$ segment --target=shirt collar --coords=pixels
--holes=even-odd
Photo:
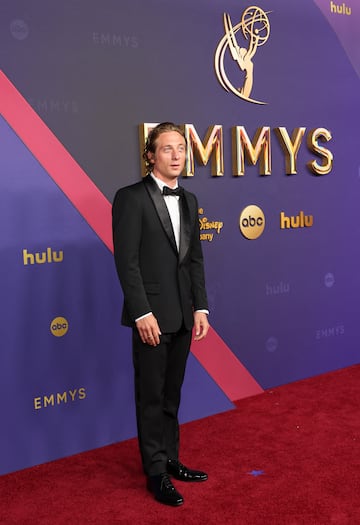
[[[163,187],[168,185],[167,184],[161,180],[159,179],[151,172],[150,175],[156,183],[158,186],[162,194]],[[178,183],[176,181],[176,185],[171,189],[176,189],[178,187]]]

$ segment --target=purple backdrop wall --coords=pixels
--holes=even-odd
[[[214,53],[224,34],[223,13],[229,13],[235,26],[250,4],[242,1],[185,0],[180,4],[163,1],[67,0],[62,2],[3,0],[0,8],[2,29],[0,33],[1,69],[110,202],[117,188],[140,178],[138,124],[170,120],[194,125],[202,140],[211,124],[223,125],[225,170],[222,177],[212,177],[210,166],[196,165],[194,177],[182,179],[182,184],[198,195],[203,217],[224,223],[219,234],[212,228],[213,239],[203,240],[212,326],[263,389],[359,362],[358,296],[360,291],[357,194],[359,182],[358,144],[360,48],[358,29],[360,9],[356,2],[266,0],[256,4],[266,12],[271,28],[269,39],[255,51],[252,97],[267,104],[254,104],[222,89],[214,70]],[[3,117],[0,121],[1,319],[0,393],[8,401],[3,410],[0,444],[0,473],[4,473],[134,436],[130,333],[119,324],[122,297],[110,252]],[[333,168],[327,175],[311,175],[306,163],[319,156],[308,150],[304,139],[297,157],[298,174],[286,175],[284,155],[274,130],[283,125],[290,134],[296,127],[327,128],[333,137],[325,146],[334,154]],[[183,422],[233,407],[221,388],[191,355],[185,385],[181,416]],[[270,176],[259,175],[259,166],[246,166],[244,177],[233,177],[231,127],[244,126],[251,139],[259,127],[270,126],[272,167]],[[254,240],[245,239],[239,228],[239,215],[250,203],[260,207],[267,221],[262,235]],[[310,227],[281,229],[280,214],[295,218],[302,211],[314,220]],[[242,82],[243,74],[227,52],[223,64],[233,84]]]

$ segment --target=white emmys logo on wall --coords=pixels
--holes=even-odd
[[[249,6],[243,13],[240,22],[233,26],[229,13],[223,13],[223,21],[225,34],[220,41],[216,49],[215,56],[215,70],[218,81],[226,91],[231,92],[238,97],[249,102],[260,104],[265,104],[267,103],[250,98],[251,93],[253,86],[253,70],[254,68],[253,59],[257,49],[266,43],[270,34],[270,23],[267,15],[271,12],[265,12],[260,8],[256,6]],[[243,81],[241,86],[235,87],[229,79],[225,70],[224,60],[226,51],[229,51],[232,59],[236,62],[242,73]],[[248,47],[241,47],[238,42],[236,36],[240,29]]]
[[[20,41],[25,40],[29,35],[29,27],[27,23],[23,20],[21,19],[15,19],[11,21],[10,26],[10,31],[13,38]]]

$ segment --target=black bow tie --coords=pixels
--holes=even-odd
[[[167,186],[164,186],[163,189],[162,194],[167,196],[168,195],[176,196],[181,197],[183,194],[183,188],[181,187],[177,187],[176,189],[172,189]]]

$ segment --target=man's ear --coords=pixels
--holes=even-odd
[[[155,154],[151,152],[147,152],[147,156],[148,160],[151,164],[154,164],[155,162],[154,155]]]

